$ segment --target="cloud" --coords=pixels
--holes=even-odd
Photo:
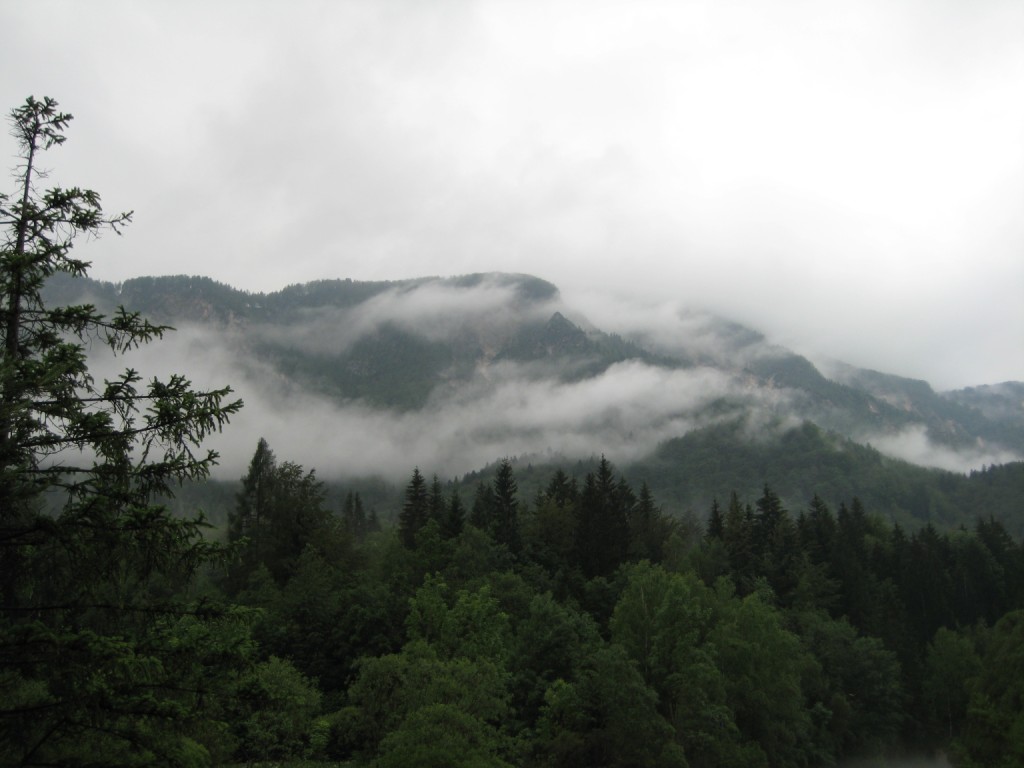
[[[470,328],[483,336],[504,334],[514,320],[547,318],[561,305],[557,302],[521,302],[516,285],[496,276],[485,276],[472,287],[439,281],[402,285],[385,290],[351,307],[318,307],[302,310],[294,322],[257,323],[250,328],[256,338],[279,345],[296,346],[309,353],[324,355],[339,355],[361,339],[374,333],[385,325],[392,325],[427,340],[440,341],[455,337],[461,329]]]
[[[216,475],[231,478],[242,475],[258,439],[264,436],[280,456],[312,468],[325,477],[377,474],[399,479],[414,466],[449,477],[474,470],[497,456],[546,453],[583,459],[603,452],[616,461],[629,461],[651,452],[663,441],[743,412],[765,424],[789,412],[789,392],[751,389],[729,374],[707,367],[673,371],[630,360],[613,366],[597,376],[579,381],[563,381],[539,376],[537,367],[506,362],[494,364],[465,385],[450,392],[438,392],[420,411],[398,412],[376,409],[359,402],[339,403],[294,384],[272,368],[244,355],[237,336],[186,325],[157,344],[115,359],[97,354],[92,367],[99,378],[131,364],[147,377],[185,370],[198,389],[232,385],[246,406],[223,433],[207,441],[223,457]],[[735,403],[727,412],[708,407],[725,397]]]
[[[764,356],[776,356],[786,351],[770,343],[758,332],[706,311],[687,306],[677,300],[643,301],[628,297],[611,296],[604,292],[571,290],[566,293],[566,303],[574,309],[568,311],[576,320],[636,341],[652,351],[693,361],[700,361],[738,370],[751,361]]]
[[[750,439],[763,438],[800,423],[801,394],[785,388],[766,388],[744,376],[743,365],[756,357],[777,352],[761,338],[706,315],[679,312],[668,304],[657,308],[593,304],[588,309],[616,314],[624,332],[654,328],[653,339],[671,349],[714,361],[681,369],[665,368],[631,359],[611,366],[596,376],[567,381],[542,363],[495,361],[479,367],[470,380],[435,390],[423,409],[401,412],[375,408],[361,401],[339,401],[309,390],[249,352],[242,330],[184,325],[159,343],[116,359],[95,351],[93,367],[98,379],[131,365],[148,377],[186,371],[198,389],[232,386],[247,404],[226,431],[208,442],[222,454],[221,477],[241,476],[257,440],[264,436],[281,456],[315,468],[325,477],[377,474],[399,479],[414,466],[449,477],[473,470],[497,456],[545,454],[583,459],[602,452],[620,463],[642,458],[666,440],[742,415]],[[320,309],[294,327],[257,329],[264,337],[323,353],[332,353],[388,321],[429,338],[448,338],[454,322],[503,324],[517,306],[514,290],[498,281],[486,279],[470,289],[433,282],[389,289],[354,307]],[[934,443],[922,424],[897,433],[859,436],[883,453],[924,466],[962,472],[1022,458],[998,447],[981,443],[965,450]],[[542,318],[552,307],[543,302],[535,309]]]
[[[1022,456],[1000,447],[979,442],[970,448],[956,448],[936,443],[929,438],[927,428],[923,425],[913,425],[895,434],[880,434],[864,436],[861,441],[868,443],[884,454],[919,465],[961,473],[967,473],[984,467],[1022,460]]]

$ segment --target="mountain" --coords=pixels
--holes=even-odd
[[[1022,522],[1020,472],[991,472],[989,466],[1011,464],[1024,457],[1024,384],[1014,382],[939,393],[926,382],[835,363],[823,368],[738,324],[705,314],[682,313],[660,325],[622,336],[599,329],[563,301],[556,286],[533,276],[496,273],[378,282],[323,280],[268,293],[246,293],[203,277],[141,277],[118,284],[58,277],[47,288],[50,303],[92,302],[105,311],[121,305],[179,329],[179,339],[155,363],[224,374],[247,400],[246,444],[228,443],[220,451],[238,467],[259,435],[328,477],[374,474],[399,477],[414,465],[447,476],[473,471],[500,456],[529,456],[534,464],[607,455],[623,469],[645,479],[669,507],[703,514],[712,500],[735,490],[751,495],[767,482],[797,509],[817,492],[833,504],[858,496],[880,513],[909,524],[928,520],[953,526],[982,513]],[[976,496],[1000,505],[993,510],[971,500]],[[989,495],[967,488],[988,483]]]

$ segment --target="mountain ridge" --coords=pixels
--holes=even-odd
[[[963,445],[980,437],[1024,453],[1024,382],[985,384],[939,393],[927,381],[836,363],[826,374],[803,355],[767,343],[761,333],[729,320],[708,316],[704,330],[722,346],[717,360],[686,347],[686,339],[674,348],[652,343],[641,333],[623,336],[596,328],[562,301],[556,285],[531,275],[496,272],[448,277],[425,277],[391,281],[322,280],[292,285],[270,293],[252,293],[200,276],[137,277],[118,284],[58,276],[47,289],[51,300],[66,304],[87,299],[109,312],[120,303],[159,322],[237,327],[280,323],[291,324],[310,323],[311,313],[331,309],[352,310],[391,292],[400,298],[430,285],[455,292],[477,290],[512,291],[505,314],[488,327],[481,312],[446,334],[446,353],[455,358],[475,358],[478,362],[507,360],[530,362],[587,358],[586,372],[593,374],[616,362],[633,359],[668,367],[721,366],[730,354],[741,359],[727,367],[754,378],[759,386],[803,391],[820,408],[852,412],[860,424],[883,423],[897,426],[916,420],[923,421],[932,433],[953,445]],[[408,351],[419,345],[408,338],[422,330],[384,321],[376,326],[377,337],[359,350],[365,358],[391,345]],[[847,433],[853,424],[841,418],[829,425]],[[396,404],[385,394],[375,404],[392,406]],[[264,352],[271,352],[276,344],[263,339]],[[420,406],[428,400],[427,393],[415,398]],[[465,311],[454,302],[448,311]],[[439,343],[437,333],[429,341]]]
[[[621,466],[645,478],[674,509],[704,513],[710,500],[736,490],[749,494],[768,481],[795,504],[816,487],[838,497],[860,492],[893,519],[954,522],[957,504],[978,511],[959,482],[890,465],[882,456],[971,478],[971,471],[1018,461],[1024,453],[1024,384],[1014,382],[939,393],[926,382],[837,363],[823,370],[802,355],[769,343],[761,333],[720,317],[683,312],[665,326],[620,334],[603,331],[565,301],[555,285],[534,276],[488,273],[391,281],[324,280],[289,286],[273,293],[249,293],[196,275],[138,278],[117,284],[65,277],[50,282],[49,303],[90,302],[107,312],[119,304],[180,329],[159,346],[180,344],[160,361],[184,371],[217,367],[217,383],[235,385],[247,401],[238,443],[220,448],[223,457],[247,456],[256,437],[267,436],[283,453],[332,474],[399,476],[414,465],[450,477],[477,470],[503,455],[561,455],[580,458],[607,453]],[[1011,498],[1017,473],[988,477],[999,485],[998,499]],[[1019,504],[999,515],[1024,521]]]

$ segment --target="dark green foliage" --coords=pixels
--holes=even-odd
[[[298,672],[290,662],[271,656],[268,660],[259,664],[237,682],[233,695],[231,710],[227,713],[231,723],[231,733],[235,740],[233,752],[236,758],[249,762],[261,762],[301,755],[306,749],[314,719],[320,710],[321,696],[314,684]]]
[[[399,518],[399,535],[402,542],[407,548],[413,548],[416,544],[417,535],[430,519],[430,502],[426,482],[418,468],[415,468],[405,491],[405,500]]]
[[[522,545],[519,527],[519,504],[517,496],[518,489],[511,464],[506,458],[499,465],[493,484],[492,532],[496,542],[507,546],[512,553],[518,553]]]
[[[533,595],[528,606],[515,623],[508,668],[512,671],[511,691],[519,719],[525,723],[535,723],[543,706],[546,690],[557,681],[571,678],[578,661],[600,646],[601,641],[597,626],[591,617],[559,603],[549,593]]]
[[[672,728],[658,715],[656,695],[645,684],[621,647],[612,645],[599,648],[584,657],[571,680],[558,680],[547,689],[544,706],[538,724],[538,765],[566,768],[617,767],[683,768],[687,764],[683,752],[672,740]]]
[[[824,754],[876,754],[895,742],[900,734],[904,710],[900,666],[894,652],[885,648],[878,638],[860,635],[846,619],[832,619],[822,612],[802,612],[794,624],[804,647],[813,657],[814,663],[805,668],[803,684],[809,701],[815,740]]]
[[[72,116],[60,112],[52,99],[29,99],[11,113],[12,132],[19,146],[15,194],[0,196],[0,338],[0,693],[0,754],[7,765],[195,765],[207,761],[223,679],[243,662],[247,649],[241,619],[200,600],[189,589],[196,571],[219,552],[202,538],[202,518],[174,518],[153,499],[169,497],[181,481],[206,477],[217,456],[199,448],[204,437],[220,429],[242,404],[228,400],[230,389],[196,392],[182,375],[145,383],[131,368],[109,381],[95,382],[86,365],[86,350],[93,344],[119,354],[161,337],[168,330],[120,308],[107,317],[90,305],[52,306],[43,299],[43,285],[56,274],[83,276],[89,264],[70,256],[76,239],[121,229],[131,215],[104,216],[97,192],[77,187],[41,190],[40,153],[60,145]]]
[[[716,662],[716,650],[707,640],[716,620],[715,595],[690,574],[671,574],[661,568],[642,563],[626,571],[628,583],[615,608],[611,626],[613,640],[622,646],[636,663],[647,684],[657,693],[659,713],[675,728],[675,739],[682,747],[691,766],[714,765],[739,765],[744,754],[734,716],[726,701],[726,678]]]
[[[1015,610],[1003,616],[983,638],[980,673],[966,683],[969,696],[967,715],[959,745],[963,753],[978,765],[1008,768],[1022,764],[1024,760],[1024,610]]]
[[[738,590],[744,595],[753,590],[758,569],[753,512],[749,506],[742,505],[738,495],[733,490],[723,522],[722,538],[729,563],[730,572]]]
[[[944,627],[938,630],[927,649],[925,659],[925,670],[922,682],[922,704],[933,738],[940,741],[950,741],[961,731],[967,714],[970,689],[981,670],[981,662],[971,638]]]
[[[470,517],[470,523],[481,531],[490,531],[493,525],[495,513],[495,503],[493,486],[482,481],[476,486]]]
[[[555,473],[546,489],[541,492],[523,522],[523,536],[527,557],[553,573],[571,567],[575,561],[575,537],[577,521],[577,504],[578,492],[575,481],[559,469]]]
[[[886,457],[869,446],[860,445],[808,423],[798,428],[780,432],[779,438],[751,440],[739,423],[727,423],[666,441],[653,455],[623,468],[632,474],[645,476],[654,494],[675,509],[709,509],[713,500],[733,488],[745,498],[757,498],[767,477],[784,504],[795,508],[816,494],[832,505],[858,496],[869,509],[912,530],[930,521],[941,528],[973,524],[976,519],[995,515],[1015,537],[1024,536],[1024,463],[1018,462],[963,475],[921,467]]]
[[[506,740],[494,724],[507,713],[507,620],[485,588],[474,592],[461,591],[453,600],[444,581],[430,578],[411,600],[407,626],[408,642],[400,653],[364,660],[349,693],[356,712],[352,747],[368,756],[379,755],[383,764],[398,764],[399,759],[421,759],[436,765],[446,749],[461,748],[471,753],[481,752],[466,765],[476,764],[485,754],[494,757],[508,748]],[[429,723],[435,724],[440,730],[430,730]]]
[[[348,491],[342,509],[342,524],[345,532],[358,541],[362,540],[377,527],[373,525],[364,508],[361,496],[358,492]]]
[[[451,494],[441,527],[441,531],[443,536],[450,539],[458,537],[462,533],[465,523],[466,512],[458,490],[454,490]]]
[[[588,474],[581,489],[577,509],[576,545],[578,562],[583,573],[588,578],[610,575],[626,558],[629,545],[629,500],[615,481],[610,462],[602,456],[597,472]]]
[[[639,497],[631,507],[628,521],[630,546],[628,554],[631,560],[648,560],[660,563],[664,558],[666,546],[676,527],[673,521],[666,517],[656,503],[648,486],[645,481],[641,487]]]
[[[326,510],[323,485],[316,479],[314,470],[306,471],[299,465],[289,462],[279,465],[265,440],[260,439],[238,496],[236,510],[229,517],[229,541],[242,546],[239,561],[229,571],[227,587],[230,594],[235,594],[243,588],[254,571],[261,566],[265,567],[279,584],[285,583],[292,574],[299,558],[308,545],[326,552],[339,542],[342,531]]]
[[[904,742],[986,756],[1010,747],[995,731],[1013,720],[1012,703],[988,671],[993,663],[1012,667],[1012,654],[990,652],[987,630],[954,635],[942,626],[962,626],[1011,607],[1024,550],[995,521],[979,521],[974,532],[943,533],[927,527],[909,534],[884,523],[855,498],[834,514],[818,495],[793,516],[769,484],[751,505],[733,492],[715,527],[719,534],[691,539],[697,550],[679,555],[682,521],[667,521],[644,484],[639,494],[603,460],[580,487],[563,471],[553,472],[521,519],[522,548],[516,555],[497,536],[500,507],[519,509],[517,480],[510,461],[497,464],[492,481],[478,483],[476,524],[445,530],[457,492],[414,471],[404,501],[425,520],[406,546],[396,530],[335,546],[333,560],[308,547],[281,587],[262,569],[240,598],[264,612],[254,631],[263,661],[279,656],[324,693],[324,714],[281,740],[279,756],[318,755],[355,764],[575,765],[802,766],[835,764],[848,757],[884,755]],[[622,541],[589,540],[606,558],[603,574],[586,577],[581,547],[582,504],[585,499],[624,523]],[[641,557],[646,529],[669,531],[662,566]],[[913,572],[926,569],[935,584],[950,584],[949,600],[939,600]],[[255,736],[237,729],[225,743],[237,757]]]
[[[503,742],[499,734],[479,718],[449,704],[436,703],[426,705],[410,713],[396,729],[388,733],[380,745],[380,755],[374,764],[378,768],[406,768],[411,765],[420,768],[512,768],[498,756],[503,750]]]

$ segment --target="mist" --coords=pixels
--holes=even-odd
[[[744,369],[761,358],[790,354],[754,330],[672,301],[642,304],[627,300],[611,301],[601,294],[574,293],[570,302],[555,294],[545,299],[523,299],[518,282],[497,274],[467,282],[432,280],[395,285],[352,305],[304,308],[277,322],[257,321],[247,325],[183,324],[159,342],[116,359],[95,349],[92,363],[98,378],[111,377],[130,364],[146,377],[185,373],[200,390],[231,386],[246,405],[225,431],[206,442],[221,454],[218,477],[240,477],[258,440],[265,437],[279,454],[332,478],[378,474],[397,480],[417,465],[423,471],[451,477],[474,470],[501,456],[547,455],[575,459],[604,454],[617,463],[643,459],[665,441],[725,420],[741,419],[749,439],[767,439],[809,417],[807,393],[761,382]],[[389,409],[316,391],[267,361],[258,347],[294,350],[329,360],[388,325],[427,341],[442,342],[465,337],[482,352],[474,370],[434,389],[425,405],[415,410]],[[545,321],[559,310],[582,327],[614,331],[652,351],[686,363],[679,367],[662,367],[634,359],[613,364],[595,376],[565,377],[570,365],[585,365],[587,360],[515,362],[492,357],[524,322]],[[963,472],[1019,459],[1013,452],[981,443],[964,449],[937,444],[920,424],[897,432],[852,435],[887,455],[925,466]]]
[[[989,446],[980,441],[970,448],[957,448],[937,443],[929,437],[927,427],[921,424],[911,426],[894,434],[867,433],[859,436],[859,441],[869,444],[884,454],[922,466],[960,473],[966,473],[986,467],[1021,460],[1021,456],[1015,452],[995,446]]]
[[[158,343],[118,358],[97,354],[92,366],[97,378],[108,377],[130,364],[148,378],[184,371],[197,389],[231,386],[246,405],[222,434],[211,436],[206,444],[222,455],[215,476],[233,479],[243,474],[259,437],[265,437],[280,457],[317,469],[320,476],[333,478],[377,474],[396,479],[405,476],[413,466],[448,477],[477,469],[498,456],[546,454],[577,459],[606,453],[613,461],[628,461],[649,454],[663,441],[744,412],[752,433],[764,434],[767,424],[786,424],[792,396],[787,390],[750,388],[740,377],[707,366],[673,371],[631,360],[614,365],[596,377],[567,382],[541,375],[536,365],[501,362],[480,369],[470,381],[454,390],[435,394],[424,408],[412,412],[378,409],[356,400],[340,402],[296,384],[271,366],[247,355],[236,333],[185,324]],[[708,407],[726,397],[735,404],[726,414]]]
[[[388,289],[351,307],[320,307],[305,309],[285,323],[257,323],[250,329],[257,339],[279,345],[294,346],[309,354],[324,355],[340,355],[361,339],[372,334],[385,325],[391,325],[430,341],[449,339],[465,326],[495,334],[514,320],[548,318],[560,302],[517,302],[517,287],[494,277],[486,277],[470,289],[449,282],[433,281]]]

